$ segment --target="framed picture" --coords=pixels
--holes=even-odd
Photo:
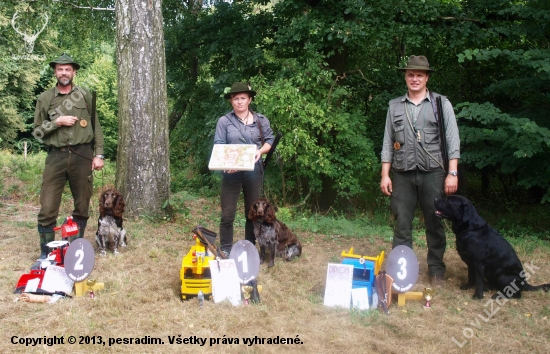
[[[255,162],[254,160],[257,147],[255,144],[215,144],[212,153],[209,164],[209,170],[228,170],[249,171],[253,171]]]

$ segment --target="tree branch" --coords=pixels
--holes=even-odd
[[[327,101],[330,102],[331,95],[334,87],[335,85],[339,80],[347,78],[347,74],[349,74],[359,72],[364,80],[374,85],[377,85],[372,81],[370,80],[365,77],[361,70],[358,69],[353,71],[345,72],[341,75],[343,76],[337,76],[332,85],[327,96]]]
[[[75,8],[82,9],[87,9],[101,11],[115,11],[115,8],[105,8],[93,7],[89,1],[88,0],[88,4],[91,6],[82,6],[63,0],[52,0],[55,2],[59,2],[63,4],[69,5]]]
[[[463,21],[469,21],[481,23],[482,21],[478,19],[466,18],[449,17],[445,17],[441,16],[440,18],[444,20],[448,20]]]

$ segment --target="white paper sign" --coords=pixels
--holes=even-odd
[[[240,282],[234,259],[226,259],[224,260],[210,260],[209,263],[212,281],[212,294],[214,302],[217,303],[221,302],[225,300],[229,300],[233,306],[238,306],[241,302]]]
[[[327,269],[326,287],[325,288],[324,305],[333,307],[337,306],[346,308],[350,308],[352,289],[353,265],[339,264],[335,264],[329,263]]]
[[[353,307],[358,309],[361,310],[368,310],[369,308],[369,304],[368,291],[366,287],[362,287],[360,288],[356,288],[352,289],[352,301]]]
[[[36,278],[28,280],[24,290],[24,292],[36,292],[40,281],[40,278]]]
[[[56,265],[51,265],[46,268],[42,285],[42,289],[49,292],[53,292],[60,291],[64,292],[68,294],[72,292],[74,282],[67,275],[64,267],[54,266]]]
[[[209,164],[209,170],[226,170],[249,171],[253,171],[255,162],[255,154],[257,150],[257,146],[254,144],[215,144],[212,153]]]

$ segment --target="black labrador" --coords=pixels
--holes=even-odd
[[[456,243],[457,251],[463,261],[468,265],[468,282],[461,287],[462,291],[476,286],[473,297],[479,299],[483,298],[484,283],[485,279],[489,288],[499,291],[493,298],[500,296],[511,298],[521,298],[521,291],[532,291],[542,289],[547,292],[550,288],[550,283],[534,287],[526,282],[531,275],[525,271],[516,253],[508,241],[501,236],[498,231],[488,225],[486,221],[479,216],[471,202],[462,196],[455,195],[445,198],[436,198],[434,202],[437,217],[448,219],[452,222],[452,229],[456,236]]]

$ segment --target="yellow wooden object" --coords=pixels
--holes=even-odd
[[[355,258],[359,259],[362,258],[366,260],[373,261],[375,265],[374,274],[378,275],[382,264],[384,259],[384,251],[381,252],[378,256],[374,257],[364,256],[358,255],[353,253],[354,249],[352,246],[348,252],[344,251],[342,251],[341,256],[345,258]]]
[[[102,290],[104,287],[104,283],[97,283],[97,282],[91,287],[90,287],[86,284],[86,280],[83,281],[74,283],[75,295],[75,296],[79,297],[84,295],[88,293],[89,290],[96,291]]]
[[[423,300],[423,293],[421,292],[406,292],[402,293],[398,293],[398,306],[401,307],[405,305],[407,299],[408,300]]]
[[[212,294],[212,284],[209,263],[209,261],[215,259],[214,255],[207,250],[206,246],[201,243],[199,238],[194,235],[196,243],[182,260],[182,265],[180,271],[180,278],[182,283],[181,288],[181,293],[182,299],[187,299],[188,296],[195,296],[202,290],[203,294],[208,297]]]

